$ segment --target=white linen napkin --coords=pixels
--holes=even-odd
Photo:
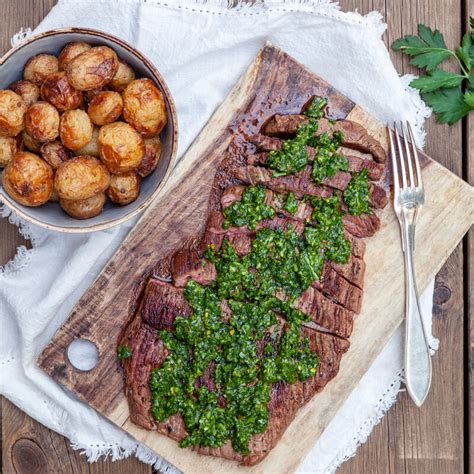
[[[176,101],[180,129],[179,156],[185,151],[267,39],[282,48],[381,120],[408,119],[415,126],[418,144],[423,144],[423,124],[430,111],[424,106],[416,92],[408,87],[409,77],[399,78],[380,37],[386,28],[378,12],[363,17],[356,13],[343,13],[329,0],[272,1],[229,9],[226,1],[168,0],[61,0],[35,32],[59,27],[80,26],[104,30],[125,40],[149,56],[164,76]],[[25,223],[4,207],[2,216],[8,216],[33,243],[31,251],[20,246],[16,258],[0,271],[1,346],[0,351],[0,392],[35,419],[70,439],[73,447],[82,450],[92,462],[104,455],[119,459],[133,454],[163,471],[175,472],[175,468],[130,437],[62,388],[35,366],[35,358],[68,316],[74,305],[122,241],[134,222],[94,234],[68,235],[47,231]],[[299,468],[300,472],[324,473],[334,471],[340,463],[354,454],[358,445],[364,442],[374,426],[395,400],[402,379],[401,328],[385,347],[373,365],[344,404]],[[423,312],[431,329],[432,283],[422,297]],[[24,30],[14,40],[21,41],[29,32]]]

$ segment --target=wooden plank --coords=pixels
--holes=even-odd
[[[49,472],[86,473],[127,473],[148,474],[152,473],[152,468],[133,457],[126,460],[112,463],[111,459],[92,464],[87,463],[86,458],[70,448],[68,440],[33,420],[1,396],[0,401],[0,420],[2,444],[1,456],[3,473],[29,474]],[[22,27],[35,27],[49,11],[57,0],[1,0],[0,7],[3,16],[0,32],[0,55],[4,54],[11,47],[10,38]],[[9,223],[7,219],[0,219],[0,265],[6,264],[14,255],[16,248],[20,245],[29,245],[18,232],[17,228]]]
[[[466,419],[467,425],[465,432],[466,441],[468,442],[466,457],[465,458],[467,463],[466,472],[472,472],[474,468],[474,231],[472,227],[465,240],[465,272],[464,277],[465,299],[466,334],[465,341],[465,359],[466,385],[465,395],[467,415]],[[472,112],[465,120],[464,153],[464,179],[474,186],[474,117]],[[470,31],[469,16],[474,16],[474,0],[464,0],[464,31]]]
[[[135,301],[130,285],[145,269],[143,259],[152,255],[155,262],[174,249],[203,226],[209,182],[228,142],[228,122],[240,124],[244,117],[258,117],[257,121],[246,121],[245,133],[255,133],[267,116],[281,106],[297,110],[317,90],[324,95],[330,94],[331,111],[342,114],[345,103],[334,90],[283,54],[272,48],[266,48],[238,87],[218,110],[181,162],[167,188],[168,194],[160,199],[129,235],[123,246],[76,307],[71,318],[58,332],[40,358],[40,365],[52,376],[104,414],[182,469],[195,472],[239,472],[243,469],[227,461],[200,456],[191,451],[178,449],[174,442],[155,433],[139,429],[127,419],[128,405],[120,392],[121,380],[109,341],[115,341],[121,326],[127,315],[123,308],[134,309]],[[318,437],[340,405],[366,370],[401,321],[403,314],[403,301],[399,297],[404,287],[398,225],[391,209],[387,207],[380,214],[382,229],[368,244],[365,298],[362,311],[351,339],[351,348],[342,362],[339,374],[322,392],[301,409],[279,443],[263,462],[253,468],[252,472],[284,472],[293,470]],[[425,158],[424,177],[428,201],[418,228],[419,241],[427,243],[418,247],[417,271],[420,288],[424,287],[440,268],[474,218],[474,190],[434,162]],[[83,336],[95,342],[101,355],[98,368],[86,373],[80,373],[72,368],[64,357],[65,349],[74,338]],[[347,116],[363,125],[387,147],[386,129],[356,105]],[[295,78],[308,89],[303,93],[291,95],[293,90],[290,86]],[[443,226],[450,229],[449,235],[433,234],[432,229]],[[383,319],[376,317],[381,307],[386,308]],[[149,240],[149,234],[160,241],[159,247]],[[282,105],[281,97],[288,97],[288,105]]]
[[[406,393],[401,393],[395,406],[375,429],[368,442],[361,447],[356,456],[341,467],[340,473],[366,472],[462,472],[464,452],[463,412],[464,408],[463,377],[463,296],[461,291],[463,279],[463,259],[462,248],[458,247],[438,276],[436,285],[433,332],[441,341],[440,350],[433,360],[433,382],[430,395],[421,410],[414,407]],[[461,1],[434,0],[429,2],[417,0],[409,2],[398,0],[387,2],[380,0],[344,0],[340,2],[343,9],[352,9],[356,7],[363,13],[376,9],[384,13],[388,26],[384,39],[388,47],[396,38],[414,33],[419,22],[436,27],[442,31],[450,47],[458,46],[461,29]],[[428,121],[426,150],[429,155],[460,176],[462,167],[462,133],[460,123],[453,127],[437,125],[433,118]],[[404,55],[390,51],[391,58],[400,74],[417,73]],[[439,426],[443,426],[443,439],[438,439]],[[375,449],[380,445],[387,449]]]

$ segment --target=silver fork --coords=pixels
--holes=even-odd
[[[415,228],[418,217],[424,202],[424,191],[418,154],[410,124],[395,124],[395,133],[389,128],[394,188],[394,208],[400,225],[405,267],[405,303],[406,323],[405,346],[405,372],[406,386],[409,394],[417,406],[421,406],[426,398],[430,388],[432,373],[430,352],[428,340],[422,318],[416,284],[413,259],[413,254],[415,243]],[[403,139],[403,147],[402,142],[399,133]]]

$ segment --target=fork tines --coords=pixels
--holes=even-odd
[[[394,131],[388,126],[391,150],[393,174],[394,189],[407,190],[422,190],[423,186],[419,158],[411,126],[409,122],[395,122],[393,125]],[[399,166],[397,163],[399,160]]]

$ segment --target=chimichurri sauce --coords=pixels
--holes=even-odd
[[[191,279],[185,288],[184,295],[191,309],[190,317],[177,316],[173,331],[159,331],[159,336],[170,353],[162,366],[153,370],[149,382],[152,398],[152,414],[159,423],[178,412],[183,416],[187,434],[180,446],[196,445],[218,447],[230,440],[234,449],[243,454],[249,453],[249,441],[253,434],[264,432],[268,423],[268,407],[273,382],[283,381],[291,384],[315,376],[318,366],[318,356],[310,350],[308,339],[303,336],[302,324],[310,318],[294,307],[294,301],[320,276],[325,260],[346,264],[351,251],[350,241],[345,240],[339,196],[335,194],[325,199],[307,196],[303,199],[314,208],[311,218],[306,224],[303,234],[299,236],[292,225],[275,230],[264,228],[256,231],[249,254],[240,257],[227,239],[218,251],[208,248],[204,258],[215,265],[218,274],[212,285],[204,287]],[[285,141],[281,152],[270,153],[269,163],[276,174],[290,174],[307,166],[306,145],[316,146],[318,155],[313,167],[313,177],[319,179],[347,166],[336,152],[342,140],[340,135],[314,137],[318,119],[322,115],[327,102],[317,97],[305,110],[311,122],[302,126],[295,139]],[[275,216],[275,209],[265,203],[265,187],[248,185],[240,199],[224,210],[225,227],[246,225],[254,230],[258,222]],[[364,202],[368,195],[364,183],[368,174],[363,172],[355,175],[343,197],[351,212],[367,212]],[[297,212],[299,202],[292,193],[277,197],[279,208],[293,215]],[[120,356],[127,357],[127,351],[119,348]]]
[[[360,173],[354,174],[343,195],[344,201],[348,207],[349,213],[353,215],[359,215],[363,213],[372,214],[369,205],[368,171],[364,168]]]

